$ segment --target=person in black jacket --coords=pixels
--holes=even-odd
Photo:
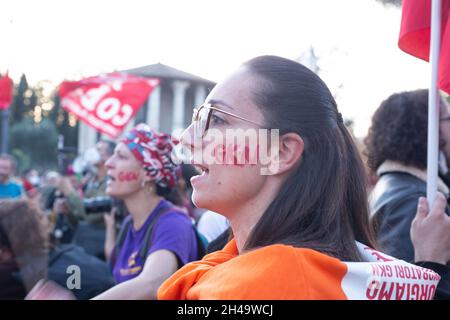
[[[449,262],[450,240],[443,236],[450,231],[445,222],[449,220],[450,208],[448,204],[450,174],[446,163],[450,163],[450,108],[443,98],[441,102],[439,127],[440,139],[439,143],[440,153],[438,188],[442,197],[441,219],[429,219],[427,224],[417,223],[416,213],[419,203],[423,209],[424,204],[419,202],[419,198],[426,196],[428,90],[417,90],[416,91],[397,93],[385,100],[374,114],[368,136],[365,141],[369,169],[379,177],[370,196],[371,217],[377,234],[377,240],[380,250],[400,259],[432,269],[440,274],[442,278],[436,298],[450,298]],[[437,223],[431,228],[431,221]],[[411,240],[411,234],[417,238]],[[418,213],[419,219],[424,217]],[[425,233],[422,228],[428,228]],[[421,254],[417,255],[418,249]]]
[[[372,124],[365,142],[369,169],[377,174],[379,178],[372,192],[370,199],[371,214],[377,233],[377,240],[382,250],[388,254],[410,262],[414,261],[414,251],[410,236],[410,227],[415,214],[419,198],[426,195],[427,137],[428,90],[417,90],[394,94],[384,101],[375,113],[372,119]],[[440,148],[441,152],[440,175],[444,176],[448,174],[447,163],[450,163],[450,114],[450,108],[442,101],[440,113]],[[449,189],[442,178],[438,178],[438,190],[448,197]],[[445,210],[450,214],[450,205]]]

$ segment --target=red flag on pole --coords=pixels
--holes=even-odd
[[[89,125],[113,138],[116,138],[144,103],[154,88],[159,85],[159,79],[153,78],[143,78],[126,74],[118,73],[109,74],[91,77],[75,82],[64,81],[59,88],[59,92],[62,107],[74,114],[80,119]]]
[[[423,60],[429,61],[430,49],[431,2],[431,0],[403,0],[402,7],[402,19],[398,46],[405,52]],[[440,89],[450,94],[450,4],[450,0],[442,0],[441,19],[441,43],[438,78],[438,85]]]
[[[13,95],[13,83],[11,79],[9,77],[7,73],[6,75],[1,77],[0,80],[0,110],[7,109],[10,105],[12,101]]]

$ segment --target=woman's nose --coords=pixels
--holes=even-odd
[[[196,138],[194,135],[194,125],[192,124],[187,128],[185,129],[180,138],[180,144],[185,148],[192,152],[198,143],[196,143]]]
[[[113,168],[113,157],[115,156],[110,156],[105,162],[105,166],[108,170],[109,169]]]

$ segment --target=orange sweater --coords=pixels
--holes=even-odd
[[[190,300],[203,299],[219,299],[223,300],[232,299],[267,299],[271,300],[280,299],[357,299],[432,298],[438,281],[440,277],[431,271],[396,260],[386,258],[387,256],[372,263],[361,262],[347,263],[310,249],[305,249],[284,245],[271,245],[240,255],[239,256],[234,239],[226,245],[224,249],[205,256],[203,260],[187,264],[166,281],[158,290],[158,299],[186,299]],[[407,268],[416,274],[416,279],[404,279],[393,273],[382,273],[379,268],[381,266],[392,271],[397,267]],[[422,282],[417,280],[418,271]],[[379,259],[381,254],[377,253]],[[410,287],[415,285],[419,287]]]

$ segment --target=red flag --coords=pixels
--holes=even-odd
[[[144,103],[152,91],[159,83],[159,79],[153,78],[143,78],[121,73],[113,73],[109,74],[91,77],[75,82],[64,81],[59,88],[59,92],[61,99],[61,105],[67,110],[89,125],[106,134],[115,139]]]
[[[9,77],[7,73],[6,75],[0,78],[0,111],[9,107],[12,101],[13,95],[13,83],[11,79]]]
[[[398,45],[405,52],[423,60],[429,61],[430,43],[431,6],[431,0],[403,0],[402,7],[402,18],[400,34]],[[438,84],[439,88],[450,94],[450,16],[450,0],[442,0],[441,33],[441,47],[439,65]]]

